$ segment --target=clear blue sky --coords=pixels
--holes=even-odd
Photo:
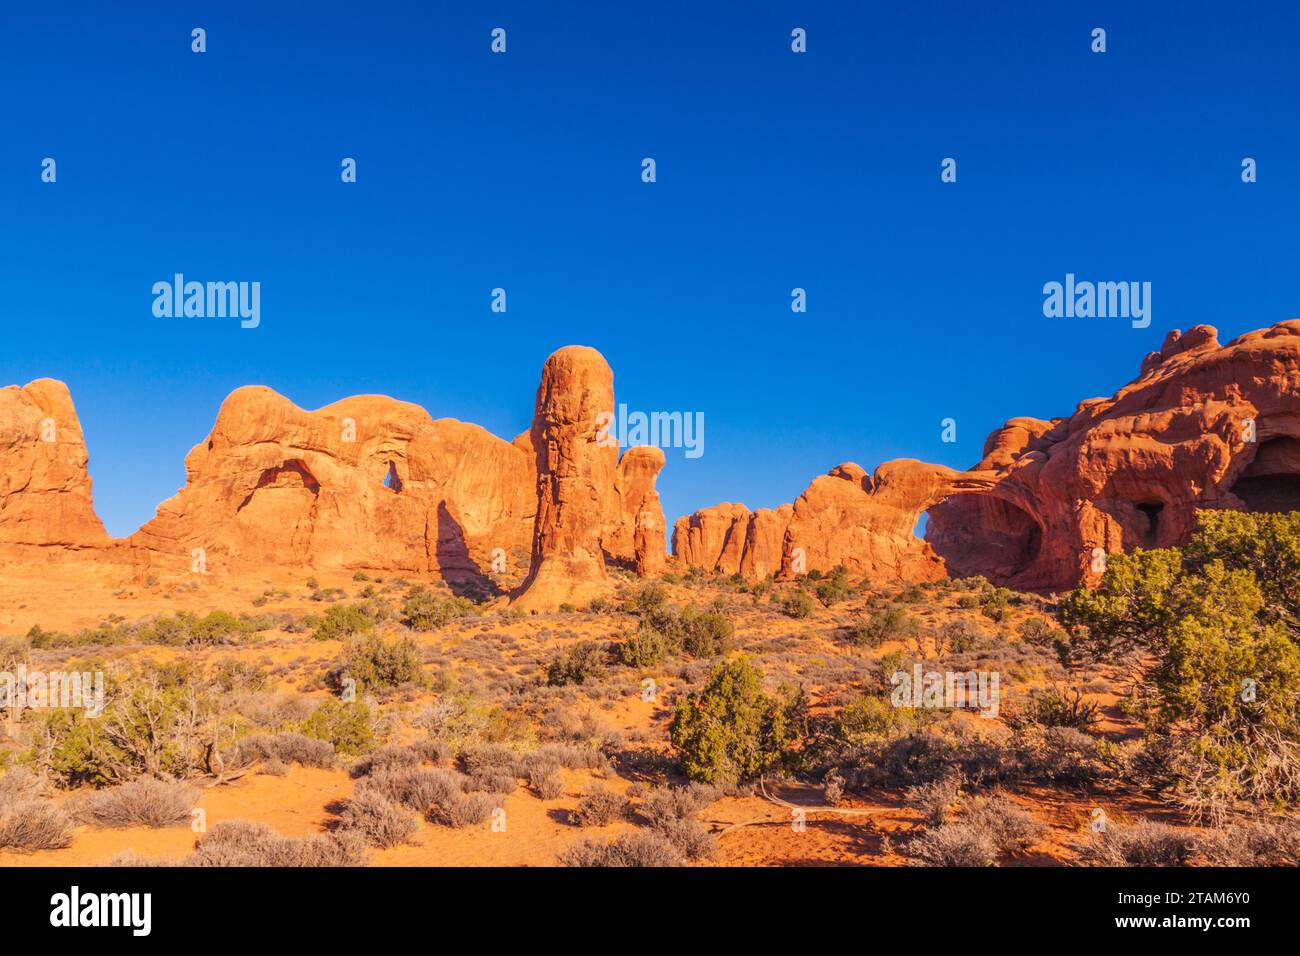
[[[8,5],[0,32],[0,384],[51,376],[69,382],[87,435],[98,510],[112,533],[129,534],[184,483],[183,455],[207,434],[223,396],[242,384],[265,383],[310,409],[354,393],[383,392],[510,437],[527,427],[541,363],[554,348],[576,342],[600,348],[615,369],[617,397],[634,409],[703,411],[707,425],[703,458],[672,450],[659,484],[668,518],[723,500],[765,507],[794,499],[814,476],[847,459],[869,468],[903,455],[964,467],[978,459],[984,436],[1008,417],[1068,415],[1078,401],[1122,386],[1170,328],[1213,323],[1224,337],[1300,315],[1296,225],[1300,220],[1300,17],[1293,3],[649,3],[310,3],[291,15],[259,2]],[[1041,287],[1069,272],[1091,279],[1151,281],[1153,324],[1142,331],[1121,320],[1044,318]],[[197,279],[261,281],[262,324],[153,317],[151,285],[178,272]],[[490,289],[507,288],[509,312],[489,312]],[[357,158],[359,183],[340,183],[342,157]],[[790,52],[791,28],[807,28],[808,54]],[[790,312],[790,289],[808,289],[808,313]],[[190,29],[207,29],[208,53],[190,53]],[[489,32],[505,27],[509,52],[491,55]],[[942,158],[958,159],[958,183],[940,183]],[[1244,156],[1258,159],[1259,183],[1240,182]],[[1090,30],[1108,30],[1108,53],[1090,53]],[[40,183],[40,161],[56,158],[58,183]],[[940,421],[957,419],[958,443],[941,444]],[[644,156],[658,161],[658,183],[639,181]]]

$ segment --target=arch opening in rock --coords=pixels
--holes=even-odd
[[[1300,511],[1300,440],[1289,437],[1277,437],[1261,443],[1254,459],[1230,489],[1251,512],[1278,513]]]
[[[395,463],[391,460],[388,465],[388,469],[384,481],[384,487],[389,490],[395,493],[401,493],[402,489],[402,482],[398,474]]]
[[[944,562],[951,577],[982,575],[999,586],[1011,583],[1037,560],[1042,544],[1042,527],[1028,512],[1008,501],[983,492],[953,495],[929,509],[925,539]]]
[[[279,466],[265,469],[260,475],[253,490],[243,500],[236,509],[237,513],[241,512],[252,503],[259,492],[272,492],[272,498],[288,490],[300,493],[304,490],[314,496],[319,495],[321,485],[302,459],[289,459]]]

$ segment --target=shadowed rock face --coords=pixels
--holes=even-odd
[[[745,538],[752,515],[744,505],[736,503],[725,503],[706,508],[678,519],[675,524],[672,545],[674,554],[688,566],[699,567],[711,572],[733,574],[739,572],[741,560],[745,552]]]
[[[1300,510],[1300,319],[1244,335],[1222,348],[1211,326],[1170,333],[1162,349],[1144,359],[1139,378],[1109,398],[1084,401],[1068,419],[1012,419],[987,439],[982,460],[966,473],[910,461],[888,462],[869,477],[855,465],[843,465],[815,481],[793,506],[751,514],[741,504],[718,505],[677,521],[673,552],[688,565],[758,578],[776,568],[789,575],[800,553],[808,570],[844,565],[867,576],[900,581],[926,580],[944,574],[982,574],[996,582],[1028,590],[1065,590],[1090,574],[1090,557],[1097,547],[1109,552],[1180,544],[1191,534],[1197,509]],[[917,541],[911,531],[923,512],[930,514],[924,542]]]

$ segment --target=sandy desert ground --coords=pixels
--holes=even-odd
[[[367,690],[382,721],[381,740],[394,747],[429,738],[428,712],[450,697],[486,719],[470,734],[521,753],[558,741],[599,750],[600,766],[564,768],[559,794],[543,800],[525,779],[494,800],[505,816],[456,827],[420,820],[416,830],[396,846],[369,848],[370,865],[554,865],[566,847],[585,839],[607,840],[648,825],[637,808],[652,789],[685,785],[667,737],[674,702],[717,662],[678,655],[651,667],[626,667],[610,657],[610,648],[636,631],[637,617],[625,608],[647,584],[623,577],[617,602],[603,613],[579,610],[521,614],[491,600],[436,630],[415,630],[392,618],[375,626],[380,633],[414,640],[428,683]],[[232,713],[247,712],[237,733],[291,729],[297,717],[331,695],[323,676],[344,651],[345,640],[315,638],[309,623],[329,608],[363,603],[399,610],[403,594],[422,584],[448,598],[445,584],[375,574],[265,575],[131,584],[107,570],[69,573],[53,565],[46,573],[6,574],[0,581],[0,634],[22,636],[34,627],[68,636],[98,626],[216,610],[281,622],[234,643],[177,647],[126,642],[23,649],[29,668],[72,669],[89,656],[108,671],[184,661],[206,675],[235,660],[255,671],[255,691],[233,684],[223,696]],[[733,578],[668,575],[668,604],[713,608],[735,624],[729,654],[743,653],[763,671],[766,683],[802,686],[813,717],[829,714],[869,686],[884,655],[926,653],[923,643],[955,621],[976,635],[978,667],[997,667],[1002,675],[1001,717],[990,720],[963,712],[951,719],[993,725],[1062,675],[1051,654],[1018,636],[1027,620],[1045,620],[1046,599],[1013,594],[1001,620],[992,621],[968,599],[974,592],[959,582],[879,591],[858,588],[829,607],[814,599],[808,618],[791,618],[781,602],[812,582],[782,583],[756,594]],[[907,865],[907,842],[925,827],[924,815],[903,787],[879,787],[828,801],[824,786],[806,776],[775,773],[756,785],[717,788],[697,814],[713,846],[695,865]],[[248,765],[224,779],[197,772],[190,781],[206,829],[230,820],[260,821],[288,838],[329,833],[340,826],[340,810],[362,779],[348,769],[359,758],[345,755],[334,767]],[[1099,807],[1116,823],[1145,818],[1184,824],[1178,813],[1135,790],[1103,781],[1083,786],[1024,783],[1004,795],[1037,823],[1032,840],[998,856],[1002,865],[1055,865],[1077,861]],[[99,826],[77,821],[68,846],[31,852],[0,850],[0,866],[103,864],[128,851],[153,862],[184,859],[201,835],[185,817],[168,826]],[[1074,675],[1100,709],[1091,734],[1117,744],[1135,739],[1139,727],[1121,711],[1114,673]],[[863,649],[836,639],[837,632],[884,606],[902,608],[922,635]],[[632,797],[624,813],[604,825],[575,826],[571,815],[593,785]],[[601,663],[582,683],[548,683],[548,664],[587,640],[599,643]],[[28,761],[38,733],[37,714],[6,724],[0,751],[11,770]],[[74,812],[89,786],[53,790],[50,799]],[[270,722],[258,712],[278,700],[295,701],[294,718]],[[642,699],[647,677],[657,685],[653,700]]]

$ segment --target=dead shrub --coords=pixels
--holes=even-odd
[[[1045,828],[1026,811],[1004,796],[996,795],[985,800],[976,801],[965,810],[963,821],[966,825],[989,832],[1000,852],[1025,848],[1040,838]]]
[[[717,799],[719,794],[715,787],[694,782],[686,787],[666,787],[649,791],[642,800],[640,810],[653,831],[670,843],[680,856],[692,861],[708,859],[716,852],[716,839],[705,824],[698,820],[698,813]]]
[[[523,757],[522,764],[525,770],[534,761],[543,761],[552,762],[566,769],[578,769],[601,770],[608,768],[609,764],[608,758],[596,747],[559,743],[550,743]]]
[[[172,857],[147,857],[137,854],[134,850],[128,849],[112,857],[98,865],[110,868],[130,868],[145,867],[154,868],[177,867],[186,865],[185,860]]]
[[[530,782],[539,798],[545,801],[556,799],[564,792],[564,780],[558,771],[551,771],[538,778],[530,778]]]
[[[454,748],[445,741],[437,739],[428,739],[419,741],[411,745],[411,750],[418,754],[422,760],[435,764],[444,764],[454,756]]]
[[[76,809],[78,818],[93,826],[105,828],[121,828],[135,826],[159,828],[188,824],[198,795],[191,787],[181,781],[165,781],[150,777],[141,777],[121,785],[89,794]]]
[[[219,822],[197,842],[195,852],[185,859],[184,864],[190,866],[247,867],[324,867],[359,866],[365,863],[367,853],[364,838],[348,830],[299,838],[285,838],[264,823],[237,820]]]
[[[518,788],[518,778],[511,773],[490,771],[476,774],[469,777],[467,785],[467,790],[480,791],[500,796],[510,795]]]
[[[1199,846],[1206,860],[1210,865],[1246,867],[1255,866],[1300,866],[1300,821],[1292,819],[1265,819],[1219,827],[1202,834]]]
[[[655,829],[688,860],[695,861],[709,859],[716,853],[717,845],[716,838],[704,823],[695,819],[681,819],[668,822]]]
[[[998,848],[991,832],[965,823],[949,823],[926,830],[909,844],[909,849],[919,865],[951,867],[986,867],[995,865]]]
[[[472,776],[494,773],[507,773],[517,778],[523,775],[520,768],[521,759],[517,753],[504,746],[497,744],[488,744],[466,749],[460,756],[465,774]]]
[[[372,846],[383,848],[391,847],[407,842],[419,827],[418,819],[412,814],[374,790],[363,790],[345,802],[340,825],[342,829],[358,833]]]
[[[237,766],[246,766],[258,761],[277,760],[286,764],[295,763],[307,767],[328,768],[335,765],[336,757],[333,746],[327,741],[313,738],[297,732],[285,732],[276,734],[256,734],[239,741],[236,747],[234,759],[229,762]]]
[[[570,811],[569,818],[571,823],[580,827],[606,826],[627,815],[629,802],[626,797],[597,784],[589,789],[583,796],[574,810]]]
[[[956,775],[950,775],[908,788],[906,792],[906,804],[921,811],[926,825],[930,827],[939,827],[948,822],[951,809],[961,797],[961,779]]]
[[[1196,847],[1197,840],[1194,834],[1160,823],[1142,821],[1131,825],[1109,825],[1105,831],[1095,835],[1092,843],[1085,848],[1081,859],[1090,865],[1103,866],[1186,866]]]
[[[621,835],[614,840],[606,843],[590,840],[579,841],[565,848],[559,855],[559,864],[570,867],[668,867],[681,865],[683,859],[676,847],[663,836],[653,831],[635,830]]]
[[[413,748],[397,745],[384,745],[358,760],[351,769],[352,775],[356,777],[369,775],[379,770],[388,770],[419,765],[423,760],[421,754]]]
[[[1086,730],[1101,719],[1099,702],[1085,700],[1082,689],[1068,687],[1062,684],[1055,684],[1046,689],[1035,693],[1023,708],[1010,709],[1003,715],[1006,723],[1016,729],[1031,725],[1043,727],[1065,727],[1081,730]]]
[[[646,794],[641,806],[641,812],[653,828],[662,829],[673,823],[693,817],[718,798],[714,788],[704,784],[694,783],[684,787],[665,787],[655,789]]]
[[[845,792],[845,781],[843,776],[837,768],[833,768],[823,777],[823,798],[828,806],[835,807],[843,803]]]
[[[3,812],[5,808],[18,802],[34,799],[45,794],[47,787],[46,781],[28,768],[19,766],[12,769],[0,776],[0,812]]]
[[[496,801],[488,794],[475,792],[457,795],[442,805],[435,805],[429,808],[427,818],[432,822],[458,828],[482,823],[490,817],[496,806]]]
[[[426,813],[431,806],[447,806],[464,793],[465,778],[457,772],[445,769],[413,767],[393,770],[382,770],[358,782],[357,791],[370,790],[378,793],[393,802],[421,814]]]
[[[1014,748],[1026,774],[1034,778],[1048,782],[1080,786],[1095,782],[1107,772],[1097,740],[1077,728],[1066,726],[1045,727],[1032,723],[1025,726],[1016,734]]]
[[[35,799],[19,799],[11,802],[0,809],[0,849],[11,849],[26,852],[47,849],[57,849],[69,846],[72,840],[72,822],[66,812],[51,802]]]
[[[519,763],[519,768],[525,777],[531,780],[534,775],[543,775],[560,769],[563,765],[558,756],[545,749],[540,749],[523,756]]]
[[[1002,726],[949,719],[945,722],[913,728],[890,729],[880,735],[870,734],[846,753],[847,760],[842,766],[848,789],[861,790],[876,787],[905,787],[934,782],[958,773],[965,785],[975,789],[1016,780],[1023,772],[1021,761],[1012,748],[1013,733]]]

